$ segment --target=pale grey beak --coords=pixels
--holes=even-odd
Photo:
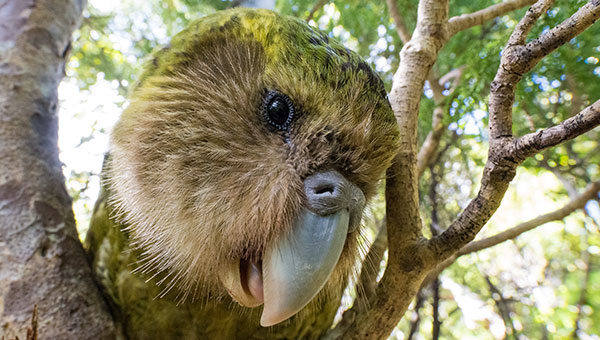
[[[307,205],[299,214],[288,233],[282,236],[264,250],[262,263],[249,263],[246,259],[234,260],[223,271],[220,278],[222,283],[234,300],[247,307],[255,307],[264,303],[261,325],[266,327],[282,322],[297,313],[313,299],[324,286],[337,264],[344,247],[347,235],[358,228],[365,203],[365,197],[360,189],[335,170],[313,174],[304,180]]]
[[[322,217],[307,210],[303,211],[292,231],[266,252],[263,261],[264,295],[264,308],[261,319],[261,326],[271,326],[287,319],[295,314],[309,303],[325,284],[336,265],[344,246],[348,230],[349,214],[347,208],[330,215]]]
[[[261,326],[274,325],[291,317],[307,305],[323,287],[336,266],[344,246],[347,233],[356,230],[360,223],[365,201],[363,192],[339,173],[335,171],[328,171],[314,174],[304,180],[308,206],[300,215],[292,228],[291,232],[266,251],[263,260],[264,294],[264,308],[261,320]]]

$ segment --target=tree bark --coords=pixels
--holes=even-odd
[[[113,322],[94,282],[75,229],[70,199],[66,191],[57,149],[57,87],[62,77],[71,34],[77,25],[84,5],[83,0],[0,0],[0,325],[1,335],[11,338],[25,335],[35,305],[39,306],[39,338],[58,339],[113,338],[115,334]],[[386,192],[387,235],[389,239],[389,263],[383,278],[376,287],[370,287],[364,299],[370,302],[370,310],[358,305],[345,313],[342,322],[325,337],[332,338],[378,339],[386,336],[396,326],[416,294],[427,273],[446,258],[454,258],[463,251],[499,205],[517,166],[526,158],[543,149],[571,139],[600,124],[600,102],[594,103],[574,117],[554,127],[518,138],[512,137],[512,106],[516,84],[539,60],[592,24],[600,12],[600,0],[591,0],[569,19],[526,45],[526,36],[533,24],[550,6],[553,1],[538,1],[519,24],[503,53],[501,66],[493,83],[490,103],[491,147],[480,193],[446,232],[427,241],[423,236],[419,210],[418,181],[421,166],[417,167],[417,114],[423,87],[440,50],[455,33],[530,3],[534,0],[509,0],[474,13],[448,19],[448,1],[420,0],[416,31],[411,36],[398,13],[396,1],[387,1],[404,44],[399,68],[395,75],[390,100],[401,130],[401,149],[388,173]],[[378,259],[383,252],[379,245],[372,250]],[[319,0],[312,13],[326,2]]]
[[[479,193],[445,232],[427,241],[423,236],[419,211],[416,125],[422,89],[440,50],[451,36],[457,32],[532,2],[511,0],[501,5],[495,5],[467,16],[448,20],[448,1],[420,0],[417,24],[410,41],[405,43],[400,54],[400,64],[394,76],[392,89],[389,96],[400,130],[400,150],[387,174],[386,191],[386,211],[389,253],[388,263],[384,274],[377,287],[372,306],[367,313],[359,313],[355,307],[345,313],[341,323],[327,334],[327,338],[362,339],[379,339],[390,333],[405,312],[427,273],[471,241],[497,209],[519,165],[527,158],[539,151],[571,139],[599,125],[597,102],[573,118],[547,130],[517,138],[512,136],[512,107],[516,86],[523,74],[535,66],[539,60],[590,26],[598,16],[600,0],[591,0],[568,19],[529,43],[524,42],[532,26],[551,6],[554,0],[540,0],[531,7],[512,34],[503,53],[500,67],[491,85],[490,108],[490,146]],[[395,3],[388,0],[388,7],[396,24],[402,23],[402,18],[395,14]],[[399,33],[404,41],[410,35],[402,28]]]
[[[0,260],[0,333],[6,337],[25,337],[35,305],[39,307],[39,339],[101,339],[115,337],[112,320],[98,290],[91,277],[91,272],[77,234],[69,196],[66,190],[57,145],[57,88],[64,72],[65,60],[69,50],[71,34],[78,25],[84,5],[83,0],[0,0]]]

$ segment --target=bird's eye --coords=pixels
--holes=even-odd
[[[262,113],[266,121],[272,126],[281,131],[288,131],[295,114],[295,108],[290,98],[286,95],[276,91],[268,91],[263,101]]]

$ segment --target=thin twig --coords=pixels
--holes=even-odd
[[[523,43],[527,33],[535,21],[551,4],[552,0],[539,2],[531,8],[515,29],[503,54],[500,66],[491,85],[491,94],[489,102],[490,112],[490,144],[488,152],[488,160],[484,169],[480,191],[459,216],[443,234],[430,240],[429,247],[441,261],[448,257],[471,241],[500,205],[509,184],[516,174],[516,168],[528,157],[543,149],[573,138],[600,124],[600,114],[596,103],[584,110],[579,114],[552,128],[514,140],[512,133],[512,113],[516,86],[521,79],[523,73],[529,70],[545,55],[550,52],[544,48],[556,48],[578,34],[594,22],[600,11],[600,0],[593,0],[581,8],[568,19],[525,46],[513,44]]]
[[[518,334],[513,321],[510,315],[510,307],[508,301],[504,297],[501,292],[492,282],[489,275],[485,275],[485,280],[488,285],[490,292],[491,297],[494,301],[496,305],[505,324],[505,325],[510,326],[508,334],[511,334],[513,339],[517,340],[519,339]],[[497,294],[497,298],[493,296]]]
[[[397,0],[386,0],[387,5],[389,13],[393,20],[398,34],[403,44],[406,44],[411,38],[411,34],[406,25],[404,20],[400,14],[397,5]]]
[[[433,296],[432,309],[432,340],[438,340],[440,336],[441,332],[441,327],[442,321],[441,323],[439,315],[440,299],[440,281],[438,276],[432,283]]]
[[[528,34],[531,29],[538,19],[542,15],[554,4],[555,0],[539,0],[532,6],[529,9],[525,15],[520,21],[511,35],[508,42],[508,46],[515,45],[524,45]]]
[[[499,233],[493,236],[469,243],[447,259],[441,263],[431,272],[427,276],[421,285],[424,286],[431,282],[445,269],[455,262],[458,257],[485,249],[492,247],[508,240],[511,240],[526,232],[549,222],[561,220],[575,211],[584,207],[589,200],[594,199],[600,190],[600,180],[589,185],[584,192],[570,201],[562,207],[549,213],[544,214]]]
[[[509,0],[472,13],[462,15],[450,18],[448,22],[448,28],[449,36],[452,36],[459,32],[475,26],[480,25],[494,18],[505,14],[512,11],[526,6],[535,3],[537,0]]]
[[[424,303],[425,299],[423,290],[420,290],[417,295],[415,303],[415,306],[413,310],[413,316],[410,325],[409,333],[406,339],[408,340],[412,340],[418,332],[419,327],[421,319],[420,316],[420,311]]]
[[[310,11],[309,14],[306,19],[306,22],[308,22],[313,19],[314,16],[316,12],[329,2],[329,0],[319,0],[313,7]]]
[[[515,140],[512,144],[510,153],[519,159],[524,159],[533,155],[543,150],[572,139],[600,125],[600,99],[574,116],[553,127],[523,136]]]

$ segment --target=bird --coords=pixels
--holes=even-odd
[[[120,337],[134,339],[180,339],[315,338],[330,326],[342,292],[360,262],[359,240],[363,211],[376,192],[399,147],[399,129],[381,79],[357,53],[298,18],[262,9],[236,8],[211,14],[194,21],[149,57],[129,95],[129,103],[114,126],[102,172],[102,188],[93,212],[85,244],[98,283],[114,317]]]

